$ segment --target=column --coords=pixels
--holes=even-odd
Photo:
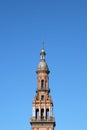
[[[35,117],[35,106],[33,106],[32,109],[32,116]]]
[[[49,107],[49,118],[51,116],[50,105]]]
[[[41,118],[41,110],[39,105],[39,118]]]
[[[53,107],[51,105],[50,110],[50,115],[52,118],[53,114]]]
[[[46,118],[46,107],[44,105],[44,118]]]

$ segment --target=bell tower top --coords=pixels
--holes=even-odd
[[[43,45],[42,49],[40,53],[40,63],[39,64],[36,72],[39,73],[40,72],[44,72],[48,74],[50,73],[48,66],[46,62],[46,59],[45,58],[46,54],[44,48],[44,42]]]

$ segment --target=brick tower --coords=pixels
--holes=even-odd
[[[50,72],[47,64],[45,58],[46,52],[45,54],[44,47],[41,51],[40,56],[40,62],[37,69],[36,74],[37,72],[37,85],[36,94],[32,103],[32,116],[30,120],[30,125],[31,123],[32,130],[54,130],[55,124],[55,120],[53,116],[53,104],[50,94],[49,96],[50,91],[49,86],[49,74]]]

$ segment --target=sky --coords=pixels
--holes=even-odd
[[[85,0],[24,0],[0,0],[0,130],[30,130],[31,128],[29,121],[32,116],[32,101],[34,97],[37,86],[37,79],[36,70],[40,60],[40,56],[39,54],[42,48],[42,41],[44,40],[46,54],[46,60],[50,70],[49,81],[49,86],[51,90],[50,94],[52,97],[54,105],[54,116],[56,121],[56,125],[55,130],[87,130],[87,1]]]

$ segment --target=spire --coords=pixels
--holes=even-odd
[[[44,41],[43,39],[42,46],[43,51],[44,49]]]

